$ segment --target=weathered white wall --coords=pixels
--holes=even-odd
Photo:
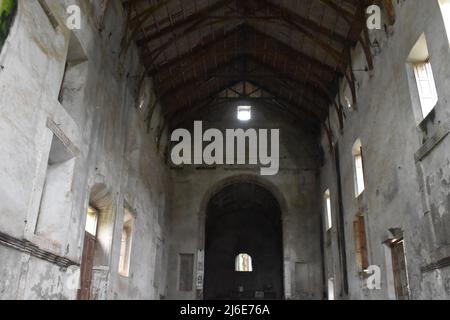
[[[82,11],[82,29],[73,31],[87,57],[87,65],[83,74],[85,80],[74,88],[69,101],[57,102],[62,81],[71,33],[64,25],[66,6],[74,1],[46,1],[59,22],[59,28],[54,29],[37,1],[19,1],[19,9],[13,28],[0,56],[0,128],[0,232],[16,239],[25,239],[47,251],[80,264],[83,243],[85,219],[91,187],[98,183],[106,184],[112,200],[112,215],[109,219],[112,239],[105,265],[95,266],[96,286],[93,297],[101,299],[153,299],[165,294],[165,262],[156,260],[156,243],[159,238],[165,251],[165,219],[170,191],[170,180],[155,142],[154,129],[147,133],[146,112],[154,97],[151,93],[151,83],[146,81],[142,90],[148,91],[146,104],[139,110],[139,81],[143,72],[135,47],[130,48],[126,57],[119,60],[120,42],[122,38],[123,12],[119,2],[113,1],[106,12],[103,32],[97,31],[101,14],[100,1],[76,1]],[[67,285],[67,271],[49,262],[0,244],[0,299],[75,299],[75,291]],[[68,187],[60,208],[50,215],[50,210],[41,213],[46,215],[45,224],[53,222],[52,227],[36,234],[35,230],[50,148],[52,133],[47,127],[47,119],[51,119],[78,153],[74,159],[74,168],[65,181]],[[136,211],[137,219],[133,236],[130,277],[125,279],[117,274],[120,247],[123,210],[125,201]],[[154,285],[156,263],[162,263],[161,272],[157,275],[159,286]]]
[[[407,266],[412,299],[448,299],[450,294],[450,270],[449,266],[423,273],[420,268],[449,256],[450,218],[449,160],[450,141],[447,135],[422,161],[415,162],[415,154],[427,140],[434,136],[438,128],[448,127],[450,118],[449,98],[450,50],[438,1],[401,1],[395,3],[397,22],[387,33],[383,30],[371,32],[372,41],[377,39],[381,51],[375,48],[375,69],[372,75],[367,72],[356,72],[358,87],[358,101],[357,110],[348,112],[343,135],[338,132],[335,114],[331,115],[335,141],[338,145],[342,177],[343,201],[349,285],[349,299],[392,299],[392,289],[388,285],[388,263],[383,242],[391,236],[388,229],[398,227],[404,230]],[[426,36],[439,98],[435,111],[419,126],[414,112],[417,89],[414,79],[409,83],[409,73],[406,63],[409,53],[423,32]],[[356,265],[354,233],[352,223],[358,211],[358,205],[362,206],[365,218],[369,257],[369,264],[380,266],[382,271],[382,290],[370,291],[364,288],[365,284]],[[326,155],[325,165],[321,173],[321,193],[330,188],[332,196],[333,217],[336,222],[338,205],[334,160],[329,151],[329,145],[324,132],[322,142]],[[354,196],[352,147],[358,137],[363,144],[366,188],[359,202]],[[342,288],[337,250],[327,248],[327,276],[335,276],[338,280],[338,294]],[[362,69],[366,63],[358,47],[354,53],[354,69]],[[336,246],[337,235],[334,229],[332,247]],[[422,131],[422,127],[428,127],[428,133]]]

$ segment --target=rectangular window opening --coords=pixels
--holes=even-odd
[[[252,107],[250,106],[238,106],[238,111],[237,116],[240,121],[247,121],[251,120],[251,111]]]
[[[428,50],[427,42],[425,34],[422,34],[411,51],[407,61],[412,67],[414,71],[414,76],[416,84],[421,113],[419,118],[425,119],[428,115],[435,107],[438,101],[437,91],[430,60],[430,56]]]
[[[423,118],[425,118],[434,108],[438,102],[438,98],[435,84],[430,62],[425,62],[414,63],[414,71],[417,83],[418,90],[419,94]]]
[[[124,213],[123,226],[121,240],[120,254],[119,265],[119,274],[124,277],[128,277],[130,270],[131,251],[132,245],[132,237],[135,219],[134,215],[127,209],[125,209]]]
[[[364,165],[362,145],[360,139],[357,139],[357,140],[354,145],[353,149],[354,171],[355,194],[356,197],[358,197],[363,193],[365,189],[364,172]]]
[[[98,210],[91,206],[89,206],[87,214],[86,224],[85,231],[94,236],[96,236],[97,230],[98,214],[99,214]]]
[[[332,221],[331,195],[329,190],[327,190],[324,194],[324,200],[326,225],[326,229],[327,231],[331,229],[332,229],[333,225]]]
[[[328,300],[335,300],[335,293],[334,282],[334,278],[329,278],[328,281],[328,289],[327,287],[328,295]]]

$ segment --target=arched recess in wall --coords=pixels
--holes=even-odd
[[[97,231],[97,236],[96,253],[94,261],[94,265],[99,266],[109,266],[112,238],[113,236],[114,220],[113,201],[110,189],[104,184],[97,184],[92,187],[90,195],[89,204],[97,209],[99,212]]]
[[[200,215],[204,216],[206,213],[208,203],[212,197],[225,187],[232,184],[246,182],[255,184],[260,186],[268,190],[276,199],[280,206],[281,211],[284,218],[288,213],[288,207],[287,202],[279,188],[270,181],[258,175],[248,174],[241,174],[233,176],[221,180],[217,182],[211,187],[207,191],[203,197],[199,209]]]
[[[288,203],[279,187],[267,179],[255,174],[238,174],[220,180],[213,184],[205,193],[199,206],[198,213],[198,247],[199,250],[205,250],[205,223],[208,205],[213,196],[226,187],[238,183],[252,183],[266,189],[276,200],[279,205],[282,224],[282,232],[283,256],[285,261],[289,259],[289,251],[283,244],[287,243],[288,235],[288,228],[290,212]],[[283,285],[284,285],[284,297],[288,297],[291,290],[291,283],[288,278],[285,277]],[[197,287],[198,291],[197,294],[198,298],[203,296],[203,284],[199,284],[201,288]],[[290,267],[284,261],[284,263],[284,273]]]
[[[282,299],[284,295],[283,271],[284,267],[282,220],[282,211],[276,197],[267,189],[260,184],[249,181],[238,181],[228,184],[212,196],[207,205],[205,224],[205,262],[203,295],[204,299]]]
[[[80,277],[80,290],[78,294],[78,299],[83,300],[96,300],[105,297],[106,292],[101,292],[106,286],[110,272],[110,261],[115,219],[113,200],[110,189],[104,183],[97,183],[91,189],[89,200],[89,206],[87,212],[85,233],[84,238]]]
[[[233,176],[220,180],[207,190],[201,201],[198,213],[199,229],[199,237],[198,241],[199,245],[199,249],[204,250],[205,234],[205,221],[208,204],[211,198],[226,186],[241,182],[254,183],[252,184],[258,185],[268,190],[275,198],[280,206],[283,223],[283,231],[284,229],[284,224],[287,223],[289,212],[287,201],[278,187],[268,180],[258,175],[246,174],[241,174]],[[283,234],[284,238],[287,235]]]
[[[17,10],[18,4],[17,0],[0,0],[0,54],[4,44],[8,36],[9,32],[14,20]]]

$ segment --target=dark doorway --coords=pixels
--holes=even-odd
[[[283,269],[281,209],[278,202],[270,192],[261,186],[251,183],[236,183],[225,187],[208,202],[206,217],[204,299],[283,299]]]

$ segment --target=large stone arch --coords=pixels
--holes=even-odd
[[[277,200],[280,206],[282,212],[282,216],[288,215],[288,205],[286,200],[279,188],[275,184],[268,180],[258,175],[250,174],[239,174],[237,175],[231,176],[220,180],[207,190],[202,199],[199,210],[200,215],[205,214],[208,202],[215,194],[225,187],[229,185],[241,182],[248,182],[253,183],[262,187],[270,191]]]
[[[280,206],[282,225],[281,223],[283,259],[283,281],[284,297],[289,297],[291,290],[291,285],[290,278],[287,274],[289,273],[289,266],[287,262],[290,256],[289,249],[286,244],[288,235],[286,231],[289,229],[286,227],[289,222],[289,208],[288,203],[280,189],[272,182],[267,179],[255,174],[239,174],[224,178],[219,180],[206,190],[199,205],[198,214],[199,231],[198,246],[198,250],[204,253],[205,247],[205,228],[208,203],[215,195],[228,186],[241,183],[250,183],[262,187],[272,194]],[[203,290],[198,290],[197,295],[198,298],[203,298]]]

